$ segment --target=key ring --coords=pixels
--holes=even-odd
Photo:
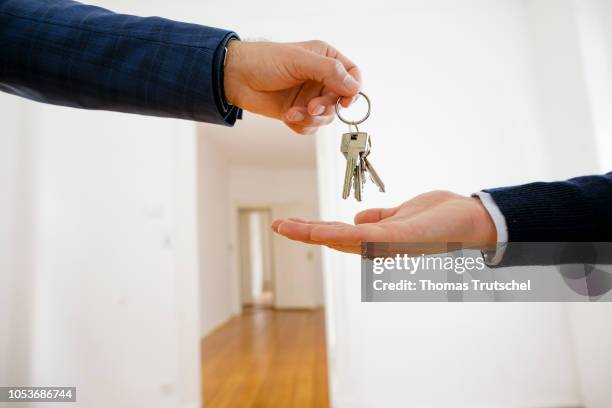
[[[357,125],[362,123],[369,118],[371,111],[371,103],[369,97],[365,93],[360,91],[358,95],[362,95],[365,99],[368,105],[368,109],[366,114],[361,120],[355,121],[348,121],[340,115],[340,102],[343,97],[339,97],[335,105],[335,112],[339,119],[350,127],[353,126],[358,130]]]

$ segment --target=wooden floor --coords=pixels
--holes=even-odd
[[[267,408],[282,407],[310,407],[323,408],[328,407],[327,361],[325,344],[324,313],[322,309],[311,311],[279,311],[271,309],[246,309],[243,315],[233,319],[202,340],[202,365],[203,399],[205,408],[236,407],[263,407]]]

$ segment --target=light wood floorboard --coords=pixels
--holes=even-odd
[[[202,367],[203,399],[205,408],[238,407],[260,407],[264,408],[285,407],[308,407],[325,408],[329,406],[328,391],[327,360],[325,342],[324,311],[320,309],[309,311],[287,311],[270,309],[250,308],[241,316],[232,319],[202,340]]]

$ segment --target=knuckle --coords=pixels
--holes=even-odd
[[[342,74],[344,70],[344,68],[341,62],[337,60],[330,58],[328,58],[326,62],[327,69],[331,76],[332,75]]]
[[[334,60],[334,70],[339,73],[344,73],[345,70],[343,64],[338,60]]]
[[[315,47],[319,48],[320,49],[324,49],[328,47],[328,45],[325,41],[317,39],[316,40],[312,40],[310,43]]]
[[[431,192],[432,195],[440,199],[448,200],[449,199],[457,198],[458,196],[457,194],[448,190],[435,190]]]

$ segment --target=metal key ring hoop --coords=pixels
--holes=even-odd
[[[364,97],[368,105],[368,109],[366,114],[361,120],[355,121],[349,121],[344,118],[340,115],[340,104],[342,97],[339,97],[335,105],[335,110],[336,114],[341,121],[350,126],[352,125],[355,126],[362,123],[369,118],[371,111],[371,104],[370,100],[366,94],[360,91],[358,94]]]

